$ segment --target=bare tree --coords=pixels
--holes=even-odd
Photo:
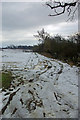
[[[49,16],[57,16],[62,14],[66,12],[67,11],[69,18],[71,21],[73,19],[76,11],[77,11],[78,7],[79,3],[80,5],[79,0],[72,1],[70,0],[70,2],[63,2],[59,1],[55,0],[57,1],[51,0],[47,2],[46,3],[46,4],[50,9],[54,11],[54,13],[53,14],[49,14]]]
[[[38,38],[38,40],[40,43],[44,43],[45,39],[49,38],[51,36],[46,32],[45,31],[43,27],[41,31],[37,31],[38,35],[34,35],[35,38]]]

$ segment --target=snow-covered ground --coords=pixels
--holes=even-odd
[[[75,66],[72,67],[66,63],[63,63],[59,61],[49,58],[43,56],[38,54],[38,53],[29,52],[24,52],[21,50],[4,50],[2,53],[2,67],[3,71],[8,70],[12,71],[13,77],[14,75],[14,80],[12,81],[11,86],[9,89],[4,92],[2,92],[3,105],[1,105],[2,103],[0,102],[0,109],[2,109],[3,113],[2,117],[7,118],[44,118],[42,117],[49,118],[77,118],[78,116],[78,68]],[[0,96],[1,98],[1,94]]]

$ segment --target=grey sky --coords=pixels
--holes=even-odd
[[[51,10],[44,5],[44,3],[38,2],[3,2],[2,5],[2,34],[3,46],[9,45],[12,44],[17,45],[21,44],[26,45],[33,45],[38,43],[38,40],[37,40],[32,36],[37,33],[37,30],[41,30],[43,28],[49,33],[52,35],[59,34],[64,35],[62,36],[67,36],[74,33],[78,31],[77,28],[78,30],[77,20],[72,21],[70,22],[66,22],[67,18],[67,15],[65,14],[60,16],[54,17],[49,17],[48,14],[52,12]]]

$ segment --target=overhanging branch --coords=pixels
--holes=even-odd
[[[57,16],[62,14],[65,13],[66,9],[68,13],[68,15],[69,17],[72,11],[72,7],[75,7],[79,0],[76,0],[78,1],[67,3],[59,2],[53,1],[52,4],[51,4],[47,2],[46,3],[46,4],[49,8],[54,10],[54,14],[49,14],[49,16]],[[57,12],[58,8],[61,8],[61,11],[59,12]],[[74,12],[73,11],[73,13],[74,13]]]

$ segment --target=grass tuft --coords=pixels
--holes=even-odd
[[[10,72],[3,72],[1,73],[0,74],[0,88],[7,89],[9,88],[12,80],[13,80],[12,73]]]

